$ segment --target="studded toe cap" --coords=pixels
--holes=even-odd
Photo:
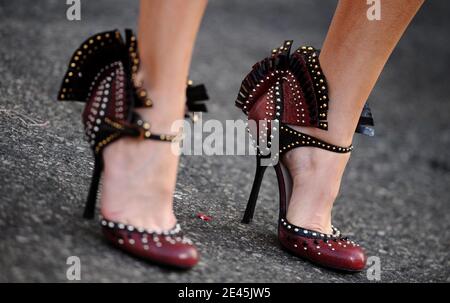
[[[199,254],[196,248],[191,241],[187,237],[183,236],[179,224],[171,230],[163,232],[156,232],[135,228],[134,226],[117,223],[103,219],[102,221],[102,231],[107,240],[115,246],[128,253],[146,260],[160,264],[183,269],[187,269],[197,265],[199,258]]]
[[[183,243],[179,243],[174,245],[174,247],[170,248],[163,252],[164,258],[166,260],[166,264],[172,265],[183,268],[190,268],[194,266],[198,263],[199,259],[199,254],[197,248],[193,244]]]
[[[314,248],[310,250],[313,252],[312,257],[316,263],[320,263],[325,266],[339,270],[350,271],[360,271],[364,269],[366,262],[366,256],[364,250],[360,247],[348,241],[336,240],[338,241],[330,241],[327,243],[320,243],[320,247],[315,254]],[[317,253],[320,252],[320,255]]]
[[[333,227],[333,234],[329,235],[295,226],[284,220],[279,224],[279,239],[280,243],[286,250],[299,257],[320,265],[333,269],[353,272],[363,270],[366,263],[366,256],[364,250],[355,242],[341,236],[339,231]]]

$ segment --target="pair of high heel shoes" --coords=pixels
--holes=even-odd
[[[277,176],[280,194],[280,209],[278,235],[282,247],[297,256],[330,268],[349,271],[359,271],[364,268],[366,258],[362,249],[355,243],[342,235],[334,226],[333,233],[329,235],[295,226],[286,219],[287,205],[290,197],[292,180],[286,168],[278,159],[289,150],[307,146],[325,149],[331,152],[346,153],[351,151],[353,146],[339,147],[294,130],[288,125],[297,125],[317,127],[327,130],[328,126],[326,121],[328,98],[325,78],[320,69],[317,50],[311,47],[303,47],[290,55],[291,41],[287,41],[280,48],[274,49],[271,56],[255,64],[242,83],[236,103],[252,121],[262,122],[263,129],[257,128],[253,135],[257,148],[257,168],[254,182],[243,221],[248,224],[252,219],[261,182],[267,166],[262,165],[263,159],[273,161]],[[146,140],[156,140],[169,143],[179,138],[178,134],[156,134],[152,132],[150,122],[143,119],[134,109],[141,107],[152,107],[153,101],[136,79],[139,66],[139,59],[136,36],[130,30],[126,30],[125,41],[118,30],[97,34],[87,39],[73,54],[59,92],[58,99],[85,102],[83,117],[86,136],[93,151],[95,160],[92,179],[83,217],[93,218],[103,164],[102,151],[109,144],[125,136]],[[181,268],[192,268],[199,260],[198,252],[192,242],[184,236],[179,224],[166,231],[154,231],[102,218],[100,222],[103,233],[107,240],[124,251],[156,263]],[[208,99],[204,85],[193,86],[189,83],[186,90],[187,108],[191,111],[207,111],[202,101]],[[357,131],[371,135],[373,122],[369,108],[365,106]],[[279,140],[278,148],[268,153],[274,140]]]

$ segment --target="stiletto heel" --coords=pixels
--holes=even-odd
[[[87,139],[94,153],[95,163],[90,187],[83,216],[90,219],[94,216],[99,184],[103,168],[103,151],[105,147],[123,137],[131,137],[137,140],[155,140],[163,142],[173,142],[178,140],[179,136],[175,134],[156,134],[151,131],[149,122],[146,121],[134,110],[139,107],[152,107],[153,103],[144,87],[137,81],[137,74],[139,67],[139,56],[137,52],[137,40],[131,30],[126,30],[126,40],[124,41],[119,31],[115,30],[97,34],[89,38],[77,49],[73,55],[58,94],[58,99],[85,102],[85,107],[82,116]],[[196,248],[189,239],[184,236],[178,223],[172,229],[163,231],[154,231],[101,218],[101,228],[106,239],[119,248],[136,256],[161,264],[182,268],[190,268],[198,262],[198,254]],[[208,98],[204,86],[200,85],[195,88],[191,87],[186,94],[188,110],[200,110],[207,111],[205,105],[198,102]]]
[[[91,183],[84,211],[83,217],[87,219],[91,219],[94,217],[95,209],[97,198],[99,184],[103,167],[102,158],[100,157],[95,157],[93,174],[92,176]]]
[[[292,40],[284,42],[282,46],[272,51],[272,55],[254,65],[251,72],[244,78],[235,104],[247,115],[249,120],[254,120],[258,126],[263,121],[266,130],[265,134],[259,130],[252,139],[257,151],[257,168],[255,178],[243,220],[246,224],[252,219],[261,183],[266,167],[260,165],[261,156],[259,143],[265,142],[269,148],[274,140],[278,140],[277,149],[269,150],[269,157],[276,172],[278,182],[280,205],[278,228],[278,238],[281,245],[284,249],[295,255],[320,265],[335,269],[349,271],[360,271],[364,268],[366,260],[365,253],[359,245],[345,237],[336,228],[332,226],[332,234],[326,234],[296,226],[286,219],[288,205],[292,192],[292,179],[287,169],[280,160],[283,155],[295,148],[314,147],[337,153],[347,153],[353,150],[353,146],[342,147],[334,145],[309,135],[300,132],[293,129],[289,125],[316,127],[324,130],[328,129],[327,115],[329,102],[327,84],[319,63],[319,51],[310,46],[303,46],[290,55]],[[369,108],[366,104],[358,124],[356,131],[368,135],[374,135],[372,115]]]
[[[262,166],[261,164],[261,160],[260,156],[256,156],[256,169],[254,181],[252,187],[250,196],[247,205],[242,221],[242,223],[249,224],[252,220],[254,213],[257,200],[259,193],[260,188],[263,177],[266,170],[267,166]]]

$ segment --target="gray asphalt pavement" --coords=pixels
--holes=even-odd
[[[277,200],[275,175],[272,171],[265,178],[254,222],[248,226],[240,223],[254,172],[254,159],[244,156],[186,156],[182,158],[176,195],[176,212],[187,233],[197,243],[202,256],[200,264],[191,271],[181,273],[158,267],[125,255],[106,244],[95,221],[82,221],[81,214],[93,163],[88,145],[84,141],[80,116],[82,108],[80,104],[57,102],[55,97],[69,58],[76,47],[91,34],[113,28],[135,27],[139,1],[82,1],[82,22],[67,22],[65,1],[12,1],[0,0],[0,282],[66,282],[66,258],[73,255],[81,258],[82,281],[121,282],[368,282],[366,272],[351,275],[332,272],[300,260],[280,250],[276,238]],[[381,282],[407,282],[450,281],[450,151],[450,84],[449,2],[443,0],[427,1],[396,49],[370,98],[376,125],[376,138],[357,137],[351,161],[344,178],[342,190],[334,208],[334,224],[365,246],[369,256],[378,256],[381,261]],[[295,46],[308,43],[320,47],[335,8],[335,1],[298,0],[294,1],[239,1],[223,0],[210,2],[198,37],[191,74],[194,80],[206,83],[211,97],[209,118],[224,120],[243,118],[233,104],[241,80],[252,64],[263,57],[285,39],[294,39]],[[204,222],[195,216],[200,212],[212,217],[211,222]]]

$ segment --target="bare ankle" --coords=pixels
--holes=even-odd
[[[282,159],[282,161],[288,168],[294,180],[298,176],[305,176],[324,173],[337,176],[342,173],[350,157],[350,153],[344,154],[339,154],[317,148],[311,148],[300,148],[289,151]],[[337,174],[333,174],[334,171]]]
[[[150,81],[146,80],[145,71],[140,69],[137,79],[138,84],[143,87],[152,101],[153,105],[151,108],[145,108],[137,109],[137,112],[146,120],[151,123],[152,131],[156,132],[169,133],[175,121],[182,119],[184,117],[186,93],[186,83],[183,81],[174,81],[170,83],[162,83],[155,85],[154,81]]]

